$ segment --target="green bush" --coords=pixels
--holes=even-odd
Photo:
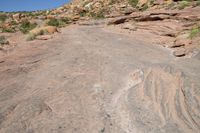
[[[133,7],[136,7],[138,3],[138,0],[129,0],[129,4]]]
[[[116,3],[116,0],[110,0],[109,5],[112,5]]]
[[[50,19],[47,23],[47,25],[51,26],[62,27],[69,23],[69,19],[67,18],[62,18],[60,19]]]
[[[96,12],[98,13],[90,12],[90,16],[95,19],[101,19],[105,18],[105,14],[104,16],[105,11],[103,10],[99,10],[101,11]]]
[[[25,34],[29,32],[29,31],[33,29],[38,25],[34,23],[35,24],[28,22],[30,21],[26,21],[22,22],[22,23],[19,28],[21,32]]]
[[[181,0],[178,6],[179,11],[180,10],[186,8],[184,7],[190,6],[190,2],[185,0],[182,1]]]
[[[200,35],[200,26],[195,26],[197,27],[194,27],[191,29],[189,37],[192,38],[196,37]]]
[[[36,37],[36,35],[31,33],[30,32],[27,36],[26,40],[29,41],[31,41],[35,39]]]
[[[196,5],[199,6],[200,6],[200,0],[197,0]]]
[[[12,24],[10,25],[17,25],[19,24],[15,21],[13,19],[10,23]]]
[[[62,18],[59,20],[66,24],[69,24],[70,23],[70,19],[66,17],[64,18]]]
[[[3,22],[7,19],[7,15],[5,14],[0,14],[0,21]]]
[[[153,5],[155,1],[156,0],[149,0],[150,5]]]
[[[141,9],[141,11],[144,11],[148,9],[148,7],[149,7],[147,3],[145,3],[145,4]]]
[[[11,33],[17,32],[14,30],[16,29],[11,28],[2,28],[2,32]]]
[[[9,42],[6,38],[5,36],[0,36],[0,45],[8,45],[9,43]]]
[[[48,31],[46,30],[41,30],[37,33],[29,33],[26,38],[27,41],[31,41],[35,39],[36,39],[37,36],[42,35],[48,34]]]
[[[87,12],[81,12],[80,15],[80,17],[85,17],[87,14]]]
[[[60,23],[58,19],[51,19],[46,23],[51,26],[56,26],[57,28],[60,24]]]

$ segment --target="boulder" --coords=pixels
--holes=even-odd
[[[17,21],[20,21],[21,17],[21,14],[19,13],[17,13],[13,15],[12,17],[15,21],[19,22]]]
[[[177,41],[176,39],[173,45],[173,46],[170,47],[173,48],[189,45],[192,44],[192,41],[189,39],[178,39]]]
[[[186,50],[184,48],[180,48],[180,49],[175,50],[173,53],[174,56],[178,57],[182,57],[186,55]]]
[[[74,15],[76,16],[72,16],[70,19],[73,21],[77,21],[81,18],[80,17],[79,15]]]
[[[8,45],[9,43],[9,41],[4,37],[6,36],[0,36],[0,45]]]
[[[57,27],[53,26],[45,26],[43,27],[38,27],[30,31],[31,34],[37,35],[44,34],[43,32],[48,32],[46,33],[52,34],[56,32],[58,32],[58,31]]]

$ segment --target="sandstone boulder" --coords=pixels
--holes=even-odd
[[[20,21],[21,17],[21,14],[19,13],[17,13],[13,15],[12,17],[15,21],[19,22],[17,21]]]
[[[57,27],[53,26],[45,26],[43,27],[38,27],[30,31],[31,34],[37,35],[44,34],[42,33],[46,32],[50,34],[54,34],[52,33],[58,32],[58,31]]]
[[[182,57],[186,55],[186,50],[184,48],[180,48],[180,49],[175,50],[173,53],[174,56],[178,57]]]

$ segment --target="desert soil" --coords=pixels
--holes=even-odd
[[[200,60],[199,56],[188,58],[177,58],[172,55],[170,50],[162,47],[150,44],[140,38],[117,33],[113,31],[111,32],[104,27],[92,26],[70,26],[61,30],[63,32],[48,41],[42,41],[36,40],[32,42],[23,42],[13,51],[7,53],[0,57],[0,132],[3,133],[200,133]]]

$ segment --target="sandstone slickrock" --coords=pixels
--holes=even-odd
[[[109,31],[104,26],[81,26],[73,25],[63,29],[61,34],[55,38],[45,41],[37,41],[22,43],[23,47],[18,47],[18,50],[12,52],[5,56],[0,56],[0,61],[6,61],[0,64],[0,133],[11,133],[15,132],[24,133],[30,132],[49,133],[64,133],[68,132],[81,133],[97,133],[101,132],[114,133],[196,133],[200,132],[200,112],[199,108],[200,102],[200,94],[199,90],[200,84],[199,80],[200,64],[198,59],[173,58],[167,50],[150,44],[143,41],[139,41],[137,36],[129,36]],[[144,36],[139,36],[144,40],[149,38]]]
[[[194,25],[198,25],[200,20],[199,7],[191,7],[180,10],[174,9],[180,3],[169,0],[157,0],[153,1],[145,0],[141,0],[137,3],[129,3],[137,1],[121,0],[74,0],[70,3],[49,11],[37,11],[30,14],[21,13],[13,15],[2,24],[0,24],[1,29],[9,28],[15,24],[17,29],[23,20],[35,21],[39,26],[29,32],[39,40],[49,40],[47,41],[39,41],[25,42],[20,37],[16,36],[20,41],[10,41],[20,45],[16,50],[10,51],[4,55],[0,54],[0,133],[31,133],[35,132],[42,133],[143,133],[196,133],[200,132],[200,81],[200,64],[198,50],[195,58],[179,58],[186,56],[190,51],[199,47],[199,41],[200,37],[190,38],[191,29]],[[57,27],[45,25],[46,19],[65,20],[75,24],[62,29],[62,33],[53,39],[51,34],[58,32]],[[170,50],[155,45],[159,45],[172,48]],[[10,37],[14,36],[19,33],[13,34],[8,33]],[[111,30],[113,27],[120,31]],[[173,56],[169,53],[173,50]]]

